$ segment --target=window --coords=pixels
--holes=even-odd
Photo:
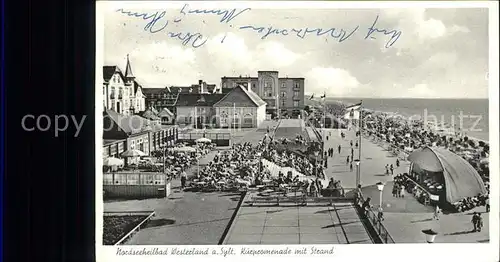
[[[273,87],[272,86],[272,85],[270,81],[265,81],[264,83],[264,87],[267,88]]]
[[[235,88],[237,84],[235,83],[237,82],[233,82],[233,88]]]
[[[225,82],[222,84],[223,88],[227,88],[227,84]]]
[[[283,91],[282,90],[281,95],[282,98],[286,98],[287,95],[285,91]]]
[[[299,91],[294,91],[294,97],[297,98],[299,97]]]
[[[167,98],[167,94],[164,93],[163,96],[163,98]]]
[[[118,99],[122,99],[123,97],[123,90],[120,86],[119,90]]]
[[[130,149],[133,150],[135,149],[135,142],[133,139],[131,142]]]
[[[300,83],[298,82],[294,82],[294,88],[300,88]]]
[[[286,83],[284,82],[282,82],[281,85],[282,88],[286,88]]]
[[[293,101],[293,106],[295,107],[299,107],[299,101]]]
[[[282,107],[285,107],[286,103],[286,100],[282,100],[281,103],[282,101],[281,105],[282,103]]]
[[[111,87],[111,91],[110,98],[113,99],[115,98],[115,87]]]
[[[256,87],[256,85],[254,84],[252,84],[252,88],[255,89]]]

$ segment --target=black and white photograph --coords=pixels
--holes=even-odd
[[[403,5],[321,2],[145,2],[112,1],[97,3],[97,37],[96,114],[102,121],[102,129],[98,128],[97,161],[97,243],[115,247],[115,255],[131,255],[125,247],[142,246],[169,246],[168,255],[209,255],[207,246],[229,246],[216,255],[243,255],[246,247],[288,245],[295,246],[294,254],[332,254],[338,245],[352,244],[443,244],[467,243],[485,247],[498,246],[499,225],[498,194],[498,85],[492,85],[490,74],[498,81],[498,67],[491,69],[491,59],[499,59],[491,45],[491,23],[498,23],[498,4],[493,18],[492,4],[483,2],[474,6]],[[199,249],[179,249],[185,244]],[[231,246],[243,247],[236,252]],[[496,254],[481,254],[489,258]],[[157,248],[150,252],[164,252]]]

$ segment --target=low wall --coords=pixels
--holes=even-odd
[[[171,193],[171,184],[170,182],[165,185],[103,185],[104,195],[104,199],[131,199],[154,198],[159,198],[168,197]]]

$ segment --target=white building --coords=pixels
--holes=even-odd
[[[118,66],[103,66],[103,105],[105,110],[110,109],[122,115],[132,115],[141,112],[145,110],[145,96],[142,91],[142,87],[136,80],[134,75],[133,75],[128,54],[127,57],[127,61],[125,73],[124,75]]]

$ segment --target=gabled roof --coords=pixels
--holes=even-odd
[[[258,107],[268,104],[263,100],[254,92],[250,90],[248,90],[242,86],[240,85],[239,85],[234,88],[231,89],[231,91],[225,94],[223,94],[223,98],[221,98],[218,102],[214,104],[214,106],[218,106],[216,105],[225,98],[229,96],[232,92],[236,92],[240,90]]]
[[[109,119],[113,121],[116,126],[128,135],[138,134],[146,131],[145,128],[151,124],[149,120],[139,116],[138,115],[128,116],[121,115],[114,111],[107,108],[104,113],[104,117],[108,117]]]
[[[240,84],[239,88],[243,89],[243,90],[258,107],[264,105],[268,104],[254,92],[253,91],[243,87]]]
[[[171,117],[175,115],[171,112],[171,111],[166,108],[163,108],[158,114],[158,116],[163,117]]]
[[[108,82],[112,77],[115,73],[118,73],[124,82],[124,76],[120,69],[119,70],[118,66],[103,66],[103,80],[106,82]]]
[[[212,106],[219,101],[225,96],[221,94],[186,94],[180,93],[175,104],[175,106]]]

